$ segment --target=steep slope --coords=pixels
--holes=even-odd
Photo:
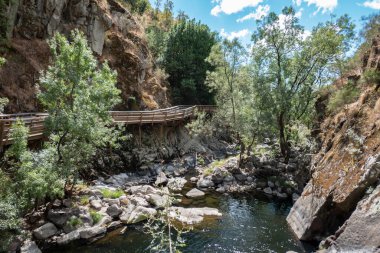
[[[324,246],[328,247],[333,244],[329,250],[366,249],[369,253],[380,246],[379,236],[374,236],[373,228],[380,229],[380,206],[379,189],[374,190],[379,183],[380,171],[380,93],[375,85],[363,86],[361,95],[357,102],[347,105],[339,113],[325,117],[320,126],[320,138],[322,145],[320,152],[314,156],[312,167],[313,173],[312,178],[293,207],[287,219],[290,225],[298,237],[303,240],[314,240],[319,241],[328,236],[332,235]],[[346,83],[350,80],[358,80],[364,71],[369,69],[380,71],[379,61],[380,57],[380,36],[373,41],[372,50],[364,57],[363,68],[348,75],[342,83]],[[358,238],[362,241],[358,244],[358,239],[352,240],[352,238]],[[319,103],[327,102],[320,99]]]
[[[166,93],[165,81],[155,74],[153,67],[153,61],[145,39],[144,29],[133,15],[119,1],[113,0],[37,0],[23,1],[17,0],[8,10],[10,26],[14,33],[10,41],[10,48],[4,55],[8,62],[0,71],[0,97],[9,97],[10,103],[5,111],[12,112],[20,112],[41,110],[38,106],[35,94],[36,89],[35,85],[40,71],[46,69],[50,61],[50,53],[46,40],[56,32],[68,35],[72,29],[78,28],[86,34],[90,45],[101,62],[108,61],[111,67],[118,72],[118,86],[122,91],[123,104],[114,109],[126,110],[128,106],[128,101],[136,101],[139,108],[154,108],[163,107],[168,105]],[[16,5],[17,15],[13,13]]]

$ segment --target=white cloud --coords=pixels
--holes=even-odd
[[[370,8],[379,10],[380,8],[380,0],[372,0],[370,1],[366,1],[362,4],[366,7],[369,7]]]
[[[263,1],[264,0],[213,0],[212,2],[218,4],[211,11],[212,16],[216,16],[223,12],[224,13],[229,15],[235,13],[239,12],[245,8],[250,7],[255,7]]]
[[[221,36],[228,39],[229,40],[231,40],[235,38],[239,38],[246,37],[248,34],[249,36],[249,30],[247,29],[242,30],[234,32],[229,33],[224,30],[226,29],[221,29],[221,33],[220,31]]]
[[[302,17],[303,9],[302,7],[298,12],[295,13],[295,17],[299,19]]]
[[[268,5],[263,5],[265,6],[259,5],[255,11],[247,15],[242,18],[238,19],[237,22],[243,22],[247,20],[252,19],[259,20],[268,15],[270,10],[270,6]]]
[[[293,0],[293,4],[297,5],[295,6],[300,6],[302,2],[302,0]]]
[[[318,13],[321,9],[323,14],[324,13],[328,11],[332,12],[337,6],[338,4],[338,0],[303,0],[303,1],[308,3],[308,5],[310,5],[315,4],[318,9],[314,14]]]

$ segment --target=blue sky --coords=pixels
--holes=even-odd
[[[356,23],[358,31],[362,26],[361,17],[380,11],[380,0],[173,0],[176,14],[179,10],[183,10],[190,18],[194,18],[208,25],[212,30],[220,33],[225,37],[237,37],[241,39],[243,43],[249,43],[250,39],[250,35],[256,26],[256,18],[260,18],[270,12],[280,13],[283,7],[293,5],[299,15],[301,24],[308,30],[320,22],[323,22],[330,19],[332,14],[339,16],[347,13],[353,20]],[[156,0],[150,0],[153,4]]]

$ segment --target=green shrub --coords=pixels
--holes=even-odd
[[[97,212],[98,211],[90,210],[90,215],[93,221],[93,224],[96,224],[102,219],[103,215]]]
[[[368,84],[380,84],[380,71],[378,71],[374,69],[369,69],[371,70],[366,70],[363,75],[364,77],[365,82]]]
[[[89,196],[85,195],[83,196],[81,196],[80,201],[79,201],[82,206],[88,205],[89,203]]]
[[[118,189],[118,190],[102,189],[101,192],[104,198],[108,198],[115,199],[120,197],[125,194],[123,190]]]
[[[203,171],[203,173],[206,177],[207,176],[211,175],[214,171],[214,168],[209,167],[207,168]]]
[[[328,111],[333,113],[341,109],[345,105],[351,103],[352,103],[357,100],[360,94],[360,90],[356,87],[356,85],[352,83],[349,83],[346,85],[341,89],[332,94],[332,95],[329,100],[327,107]]]
[[[79,218],[75,216],[74,216],[70,218],[68,222],[69,225],[73,228],[77,228],[77,227],[82,225],[83,223],[83,221]]]

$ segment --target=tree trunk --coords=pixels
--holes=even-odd
[[[280,139],[280,145],[281,153],[285,159],[286,163],[289,159],[289,147],[288,145],[286,136],[285,131],[284,112],[281,112],[278,118],[278,123]]]

